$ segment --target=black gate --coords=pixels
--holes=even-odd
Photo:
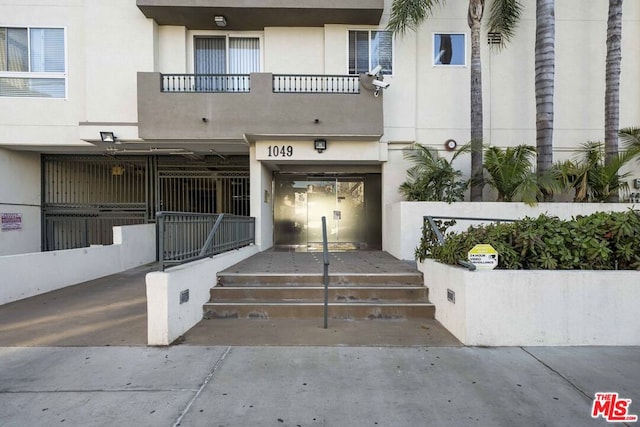
[[[249,216],[249,170],[247,157],[223,158],[210,156],[191,159],[173,156],[114,156],[42,155],[43,218],[42,241],[43,250],[56,250],[112,244],[112,226],[142,224],[155,221],[155,211],[181,211],[199,213],[226,213]]]

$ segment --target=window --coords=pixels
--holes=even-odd
[[[385,75],[390,75],[393,71],[393,39],[392,32],[388,31],[367,30],[361,31],[349,31],[348,74],[355,74],[365,73],[379,65],[382,67],[381,73]]]
[[[458,34],[436,33],[433,38],[433,51],[434,65],[453,66],[466,66],[466,47],[465,34]]]
[[[0,96],[7,97],[26,97],[65,98],[66,94],[65,32],[63,28],[26,28],[0,27]]]
[[[203,91],[249,91],[249,79],[232,75],[244,75],[260,71],[260,39],[253,37],[237,37],[215,36],[213,37],[195,37],[194,42],[195,59],[194,64],[195,75],[209,75],[205,77],[196,77],[196,90]]]

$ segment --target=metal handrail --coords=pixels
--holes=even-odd
[[[322,222],[323,248],[323,266],[324,288],[324,329],[328,329],[328,294],[329,276],[328,271],[329,265],[328,248],[328,244],[326,224],[326,217],[324,216],[321,218]]]
[[[423,222],[428,222],[441,247],[444,243],[444,237],[435,223],[434,219],[443,220],[452,220],[475,221],[490,221],[499,224],[502,222],[512,222],[519,221],[514,219],[494,218],[472,217],[444,216],[437,216],[425,215],[423,218]],[[475,271],[477,266],[465,260],[459,260],[458,263],[471,271]]]
[[[210,214],[183,212],[157,212],[158,251],[159,269],[163,270],[168,267],[183,264],[240,248],[255,243],[255,218],[228,214]]]

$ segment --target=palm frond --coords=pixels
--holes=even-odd
[[[491,5],[490,10],[488,24],[489,32],[501,34],[501,43],[497,46],[502,49],[514,37],[516,28],[520,20],[522,13],[522,3],[518,0],[494,0]]]
[[[538,184],[535,174],[531,170],[527,175],[523,176],[522,179],[514,189],[511,200],[514,201],[521,201],[531,206],[535,205],[540,200],[543,198],[543,194]]]
[[[498,200],[511,201],[516,195],[518,186],[530,178],[533,168],[533,160],[535,156],[535,148],[527,145],[520,145],[515,147],[508,147],[504,150],[494,146],[486,149],[484,156],[484,167],[490,175],[486,182],[498,192]]]
[[[471,153],[472,148],[471,143],[467,143],[457,149],[454,153],[452,157],[451,162],[455,161],[458,156],[465,154]]]
[[[431,15],[434,8],[444,4],[446,0],[394,0],[391,7],[391,15],[387,27],[387,29],[395,33],[404,34],[408,29],[415,31],[419,25],[427,19]]]
[[[623,128],[619,133],[619,137],[622,143],[624,148],[629,152],[631,152],[632,157],[637,157],[637,160],[640,161],[640,128],[636,127]]]

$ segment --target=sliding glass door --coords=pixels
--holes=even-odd
[[[320,250],[322,246],[322,216],[326,218],[328,243],[334,250],[363,249],[369,247],[373,237],[377,244],[376,231],[380,229],[380,225],[368,220],[365,197],[365,178],[361,176],[341,176],[329,177],[321,176],[287,175],[283,174],[276,176],[274,212],[274,235],[276,248],[294,248],[298,250]],[[379,197],[374,195],[373,209],[379,209],[379,204],[375,203]]]
[[[197,90],[210,92],[225,91],[239,92],[248,91],[248,80],[234,77],[229,75],[244,75],[260,71],[260,45],[259,38],[244,37],[213,36],[215,37],[195,37],[194,42],[194,70],[196,75],[201,76],[196,78]]]

